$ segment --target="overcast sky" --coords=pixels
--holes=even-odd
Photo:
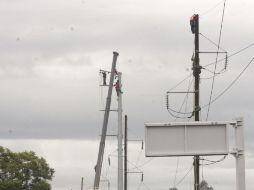
[[[143,0],[42,0],[0,0],[0,106],[0,144],[15,150],[33,150],[45,157],[56,170],[53,190],[78,189],[81,175],[88,178],[87,187],[92,184],[94,173],[93,169],[98,151],[99,138],[102,122],[102,113],[98,111],[104,107],[107,89],[99,87],[100,82],[99,69],[110,70],[114,51],[119,52],[117,69],[123,73],[123,112],[129,116],[130,138],[142,139],[144,135],[144,122],[175,121],[166,110],[165,99],[166,92],[191,73],[191,58],[194,45],[188,19],[195,13],[200,14],[200,32],[217,43],[221,21],[223,1],[207,0],[178,1],[154,0],[147,1]],[[210,106],[209,120],[229,120],[242,115],[245,120],[245,131],[247,155],[246,162],[248,179],[254,178],[254,129],[253,125],[254,115],[254,91],[252,85],[254,68],[251,64],[238,81],[219,99]],[[221,45],[229,55],[253,43],[254,39],[253,10],[254,4],[253,0],[227,0],[221,38]],[[148,172],[145,182],[150,189],[169,189],[174,178],[176,158],[163,158],[159,165],[156,158],[143,169]],[[216,77],[213,92],[213,99],[230,84],[250,61],[254,55],[254,46],[237,55],[229,58],[226,72]],[[234,161],[229,159],[224,165],[215,166],[206,172],[207,181],[222,190],[234,188]],[[212,80],[201,79],[201,106],[208,103]],[[139,144],[133,143],[131,160],[141,165],[148,160],[140,150]],[[216,47],[200,35],[200,51],[216,51]],[[179,109],[184,96],[171,95],[170,104],[174,109]],[[215,61],[215,55],[201,54],[199,63],[204,66]],[[108,133],[116,133],[116,114],[111,112]],[[192,158],[185,158],[179,178],[185,174],[192,162]],[[116,141],[110,141],[106,155],[116,149]],[[148,189],[143,185],[139,186],[139,181],[133,180],[132,189]],[[112,189],[115,189],[115,170],[110,168],[111,176]],[[174,90],[186,90],[191,80],[188,80]],[[212,74],[202,69],[201,78],[211,78]],[[183,182],[185,188],[190,188],[193,171],[188,180]],[[187,111],[192,111],[192,97],[188,97]],[[162,174],[163,178],[151,176],[153,169]],[[247,190],[253,189],[254,185],[252,181],[247,180]],[[116,107],[116,94],[112,94],[112,108]],[[203,121],[206,117],[207,109],[201,111]],[[224,67],[224,62],[219,62],[218,70]],[[224,181],[220,181],[221,175],[226,176]],[[206,69],[213,70],[214,64]],[[43,144],[47,144],[47,151]],[[224,58],[222,54],[219,58]]]

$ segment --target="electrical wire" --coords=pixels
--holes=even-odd
[[[194,79],[192,78],[191,82],[189,82],[189,85],[187,89],[187,92],[181,105],[179,109],[179,111],[174,110],[171,108],[170,107],[168,101],[167,102],[168,106],[167,104],[167,109],[170,115],[175,118],[175,120],[180,118],[182,119],[186,119],[185,115],[184,117],[180,117],[179,115],[181,114],[183,115],[190,114],[192,115],[188,116],[188,118],[192,116],[193,114],[193,112],[186,112],[186,109],[185,112],[181,112],[182,108],[185,103],[186,101],[187,103],[188,96],[190,91],[191,85],[192,84]],[[174,115],[172,112],[176,113],[178,115]],[[168,99],[168,95],[167,93],[167,97]]]
[[[202,69],[207,71],[213,74],[214,74],[214,72],[206,68],[202,68]],[[216,75],[220,74],[221,73],[216,73]]]
[[[189,95],[189,93],[186,94],[187,98],[186,96],[186,100],[185,103],[186,101],[185,106],[185,112],[187,112],[187,106]],[[190,88],[194,80],[194,77],[193,79],[189,81],[189,91],[190,89]],[[190,119],[193,115],[193,111],[192,114],[192,115],[188,117],[188,120],[190,120]]]
[[[228,54],[228,58],[232,57],[250,48],[250,47],[254,46],[254,43],[251,43],[251,44],[233,53],[229,55]],[[216,63],[216,62],[211,62],[213,63],[210,63],[206,65],[202,66],[204,68],[212,65]],[[225,60],[225,58],[221,58],[223,59],[219,59],[217,62],[221,62]]]
[[[253,62],[254,58],[254,56],[251,60],[238,75],[227,87],[212,100],[211,100],[210,104],[214,103],[216,100],[217,100],[229,90],[241,76],[247,69],[251,64]],[[209,106],[209,104],[205,104],[207,105],[202,106],[202,108]]]
[[[142,183],[146,189],[151,190],[143,181]]]
[[[192,112],[185,112],[177,111],[169,107],[168,106],[168,111],[169,109],[172,113],[173,112],[177,114],[182,114],[184,115],[188,114],[192,114]],[[182,118],[180,117],[174,116],[177,118]],[[186,103],[185,102],[184,100],[182,104]],[[184,99],[185,100],[187,95],[186,95]],[[183,116],[183,118],[184,118],[184,117]]]
[[[169,90],[167,91],[170,92],[173,90],[185,81],[190,77],[193,75],[191,74],[189,75],[182,80],[174,86]]]
[[[226,72],[226,67],[224,67],[224,68],[220,70],[220,71],[215,73],[212,71],[206,68],[201,68],[204,70],[208,72],[213,74],[213,76],[202,78],[199,79],[205,80],[212,79],[214,76],[215,74],[215,77],[218,75],[222,74]]]
[[[198,33],[207,40],[218,48],[218,46],[218,44],[217,44],[205,35],[201,33]],[[221,51],[228,52],[226,50],[221,47],[219,47],[219,49],[223,50]]]
[[[152,161],[153,160],[155,159],[153,158],[152,158],[147,161],[139,165],[136,165],[128,160],[129,163],[134,166],[133,168],[129,168],[129,170],[137,169],[141,171],[140,168],[144,167],[146,165]]]
[[[142,185],[142,182],[141,181],[137,189],[137,190],[141,190],[140,189]]]
[[[210,165],[218,163],[224,161],[226,159],[227,155],[224,155],[226,156],[222,156],[224,157],[220,159],[215,161],[211,160],[204,159],[204,158],[200,160],[209,162],[211,163],[203,164],[202,162],[202,165]]]
[[[173,118],[178,119],[186,119],[186,117],[184,117],[186,116],[182,117],[172,114],[168,109],[168,112]],[[191,117],[190,115],[189,117]]]
[[[179,109],[178,113],[187,114],[192,114],[192,112],[186,112],[186,109],[185,112],[179,112],[181,111],[184,104],[186,105],[185,102],[187,102],[189,93],[190,91],[191,86],[193,83],[194,79],[193,77],[191,81],[189,81],[188,89],[187,87],[187,92],[181,105]]]
[[[138,164],[140,160],[143,150],[141,149],[138,154],[136,162]]]
[[[132,170],[136,169],[141,172],[142,172],[141,169],[143,167],[153,160],[155,158],[152,158],[147,161],[139,165],[137,165],[132,162],[128,160],[126,161],[134,167],[132,168],[128,168],[128,170]],[[111,167],[118,170],[118,167],[114,166],[113,167],[111,163],[110,167]],[[109,155],[109,157],[119,157],[116,155]]]
[[[209,103],[206,117],[206,121],[208,120],[210,109],[211,102],[212,98],[213,92],[215,81],[215,76],[218,60],[218,53],[220,45],[221,39],[222,30],[223,26],[224,16],[226,4],[226,0],[224,0],[224,4],[223,9],[222,17],[220,29],[219,38],[217,51],[216,58],[216,62],[214,68],[214,73],[213,77],[211,90],[210,92]]]
[[[202,169],[202,180],[204,180],[204,168],[203,161],[205,160],[201,159],[202,161],[202,165],[201,163]]]
[[[200,159],[208,162],[210,162],[215,163],[220,162],[224,160],[225,160],[225,159],[227,155],[224,155],[226,156],[222,156],[224,157],[218,160],[212,160],[205,159],[203,158],[204,159]]]
[[[202,17],[210,12],[216,8],[222,3],[223,3],[224,0],[222,0],[215,5],[206,11],[200,14],[201,16]]]
[[[178,156],[177,159],[177,164],[174,178],[174,184],[173,182],[175,188],[176,185],[176,177],[178,172],[179,162],[180,158]]]
[[[170,115],[175,118],[179,118],[184,119],[187,117],[179,117],[179,115],[176,115],[171,112],[173,112],[177,114],[192,114],[192,112],[188,113],[185,113],[171,109],[172,108],[169,108],[168,104],[167,106],[167,110]],[[185,81],[192,76],[192,73],[179,82],[169,90],[167,92],[167,100],[168,98],[168,93],[169,93],[184,82]]]
[[[241,53],[250,48],[254,46],[254,43],[251,43],[251,44],[231,54],[226,57],[229,58],[239,54],[240,53]],[[211,62],[213,63],[210,63],[204,66],[202,66],[202,69],[206,70],[206,71],[211,72],[213,72],[209,70],[209,71],[208,70],[206,67],[208,67],[214,64],[215,64],[215,62]],[[202,80],[206,80],[214,78],[213,77],[212,75],[211,77],[201,78]],[[227,58],[223,58],[219,60],[217,61],[219,62],[225,61],[225,59]],[[216,74],[216,77],[218,74],[222,74],[220,73]]]
[[[173,185],[174,183],[174,188],[176,185],[176,178],[178,177],[176,177],[178,173],[178,169],[180,160],[180,157],[177,157],[177,164],[175,174],[174,181]],[[188,95],[189,95],[187,92],[187,98],[185,106],[185,113],[187,108]],[[194,81],[193,80],[189,82],[189,85],[192,85],[190,84]],[[190,118],[189,119],[190,121]],[[175,120],[176,122],[176,119]]]
[[[250,61],[237,76],[226,88],[213,99],[211,100],[210,105],[219,99],[222,96],[233,86],[242,75],[247,69],[250,66],[254,59],[254,56]],[[204,108],[208,106],[209,106],[209,104],[206,104],[204,105],[200,108]],[[251,47],[250,45],[248,46],[245,48],[244,49],[248,48],[247,47]],[[239,50],[238,53],[240,52]],[[182,117],[177,117],[180,118]]]
[[[176,183],[175,187],[182,183],[183,181],[186,177],[187,175],[188,177],[188,174],[192,171],[193,167],[193,164],[191,167],[183,177]]]
[[[178,173],[178,169],[180,160],[180,157],[177,157],[177,163],[174,179],[174,183],[173,184],[175,188],[176,184],[176,181],[177,177],[176,177]],[[185,109],[185,114],[187,111],[186,112],[187,109],[187,104],[189,93],[186,94]],[[193,79],[189,81],[189,85],[188,92],[190,90],[190,86],[192,85],[194,79]],[[177,119],[178,118],[175,118],[175,122]],[[185,103],[183,101],[183,104],[182,105]],[[180,111],[182,107],[182,106],[181,106]]]

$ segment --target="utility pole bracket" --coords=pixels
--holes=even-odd
[[[231,154],[235,157],[237,158],[241,155],[244,155],[244,150],[236,148],[232,148],[234,149],[229,153]]]

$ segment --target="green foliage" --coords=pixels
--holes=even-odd
[[[45,159],[37,157],[35,153],[30,151],[31,152],[24,152],[16,153],[12,152],[8,149],[0,146],[0,190],[48,190],[52,189],[48,181],[52,180],[52,178],[54,173],[54,169],[50,168]]]

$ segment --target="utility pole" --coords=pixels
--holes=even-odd
[[[112,91],[113,87],[114,78],[117,58],[119,54],[117,52],[113,52],[113,59],[111,71],[109,86],[105,109],[104,116],[102,131],[101,135],[101,139],[100,143],[98,156],[97,163],[95,167],[95,175],[94,186],[94,190],[100,189],[99,188],[100,179],[101,175],[101,171],[103,159],[105,144],[106,136],[107,132],[107,128],[110,110],[111,100]]]
[[[193,63],[193,75],[195,79],[194,88],[194,113],[195,121],[199,121],[199,114],[201,107],[200,109],[199,101],[199,97],[200,93],[199,88],[200,77],[201,69],[202,68],[199,64],[199,20],[199,16],[198,14],[194,14],[191,18],[190,22],[191,26],[192,33],[194,34],[195,38],[195,49]],[[199,190],[200,189],[199,186],[199,156],[194,156],[194,188],[195,190]]]
[[[127,173],[128,175],[127,171],[128,173],[127,168],[127,115],[125,115],[125,125],[124,140],[124,190],[127,190]]]
[[[118,87],[116,85],[116,88],[119,88],[118,91],[117,95],[118,95],[117,99],[118,103],[118,136],[117,134],[118,140],[118,183],[118,190],[123,190],[123,154],[122,141],[123,137],[122,126],[122,111],[123,113],[122,106],[122,84],[121,79],[122,73],[120,72],[118,72]]]
[[[83,190],[83,182],[84,178],[82,176],[81,183],[81,190]]]

